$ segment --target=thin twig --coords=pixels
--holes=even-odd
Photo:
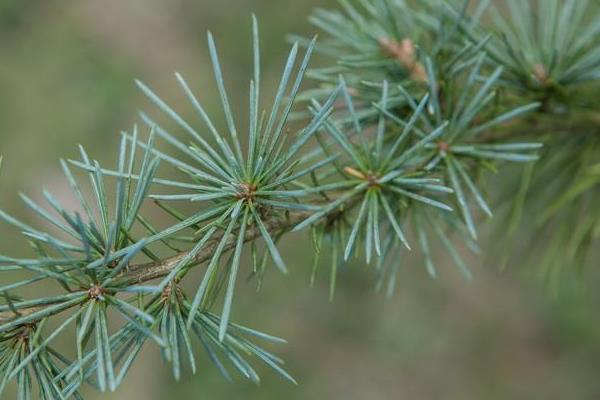
[[[132,284],[137,284],[154,280],[168,275],[189,252],[184,251],[176,255],[157,262],[153,262],[131,265],[127,270],[120,274],[120,278],[130,280]],[[272,217],[264,221],[267,230],[273,235],[289,230],[308,217],[312,214],[306,211],[296,211],[277,216]],[[218,234],[215,238],[208,242],[204,248],[196,255],[191,264],[199,265],[209,260],[212,256],[221,239],[222,235]],[[9,311],[0,313],[0,325],[6,324],[17,318],[21,318],[39,311],[51,305],[40,306],[19,310],[19,315]],[[261,236],[259,229],[255,226],[249,227],[245,235],[245,242],[249,242],[255,240]],[[225,247],[225,251],[231,250],[235,245],[235,239],[230,239]]]

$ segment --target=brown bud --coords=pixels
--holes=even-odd
[[[412,79],[419,81],[427,81],[427,76],[424,66],[417,60],[416,49],[412,40],[408,38],[403,39],[399,44],[395,39],[387,38],[379,38],[379,44],[383,53],[390,57],[395,59],[409,72]]]
[[[361,172],[351,167],[345,167],[344,170],[348,174],[363,180],[366,180],[367,178],[368,177]]]
[[[96,300],[103,296],[105,292],[103,288],[98,286],[92,286],[88,291],[88,295],[90,299]]]
[[[533,75],[537,80],[540,84],[545,85],[548,81],[549,77],[548,72],[544,66],[544,65],[538,63],[538,64],[533,65],[532,69],[533,71]]]
[[[440,152],[445,153],[450,149],[450,145],[446,142],[443,141],[439,141],[437,145]]]

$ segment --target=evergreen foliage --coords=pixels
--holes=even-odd
[[[310,282],[316,280],[324,247],[329,248],[328,273],[333,298],[338,268],[352,257],[364,258],[377,276],[377,288],[392,294],[405,251],[419,251],[423,266],[433,278],[438,268],[431,249],[439,244],[467,280],[473,276],[462,254],[465,250],[477,251],[481,228],[495,215],[493,228],[502,236],[505,262],[523,246],[531,247],[531,261],[549,281],[557,283],[561,268],[580,269],[591,263],[589,252],[600,236],[600,148],[600,117],[597,110],[600,74],[600,13],[598,5],[588,0],[505,0],[497,8],[487,1],[340,0],[339,11],[316,10],[310,21],[326,34],[322,40],[295,37],[273,100],[266,101],[261,90],[260,40],[257,20],[252,23],[253,70],[249,87],[247,132],[239,132],[240,121],[231,109],[214,37],[208,33],[208,44],[226,127],[221,131],[185,79],[176,73],[176,82],[195,110],[200,122],[186,120],[141,81],[136,83],[161,113],[169,117],[180,132],[170,132],[146,113],[139,114],[146,128],[123,132],[116,167],[103,167],[80,148],[81,159],[60,161],[80,211],[70,211],[46,190],[43,205],[22,194],[25,205],[45,223],[34,228],[0,210],[0,218],[20,232],[33,251],[29,258],[0,255],[0,395],[13,383],[20,399],[79,399],[81,384],[89,384],[101,391],[118,389],[145,344],[158,347],[176,379],[181,379],[186,364],[194,374],[197,369],[194,353],[198,344],[227,379],[232,369],[253,382],[260,380],[251,362],[263,362],[288,381],[295,382],[280,359],[260,346],[266,343],[282,344],[284,340],[231,322],[236,285],[241,273],[249,272],[259,287],[270,263],[285,275],[288,269],[276,243],[288,232],[306,230],[316,253]],[[150,202],[174,220],[170,227],[158,227],[144,214]],[[329,63],[324,67],[309,69],[312,53],[319,53]],[[56,338],[67,335],[74,337],[72,349],[57,349]],[[159,165],[176,171],[178,178],[160,178]],[[196,213],[183,212],[177,204],[195,203]],[[317,84],[302,91],[305,75]],[[191,273],[203,264],[202,275],[197,282]],[[248,251],[250,267],[241,262]],[[494,191],[485,183],[494,180]]]

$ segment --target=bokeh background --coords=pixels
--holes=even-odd
[[[154,348],[145,351],[123,387],[116,394],[90,395],[91,399],[350,399],[600,399],[600,297],[597,288],[598,272],[590,270],[579,276],[567,273],[558,293],[548,291],[530,266],[514,264],[502,271],[491,256],[471,259],[475,280],[466,283],[450,264],[440,260],[440,277],[430,280],[418,261],[408,257],[400,273],[396,296],[388,300],[373,290],[373,273],[359,263],[342,271],[335,300],[329,303],[327,273],[322,273],[315,288],[307,287],[312,251],[304,237],[295,237],[282,243],[292,273],[287,277],[269,274],[259,294],[252,285],[239,285],[234,320],[289,339],[289,345],[270,349],[287,359],[289,371],[300,381],[297,387],[282,381],[267,369],[259,368],[263,381],[258,387],[242,380],[229,385],[203,357],[198,374],[175,384]],[[204,35],[209,28],[216,35],[233,105],[240,110],[246,103],[250,69],[250,13],[255,11],[261,22],[265,85],[272,93],[289,47],[284,38],[289,33],[314,34],[306,19],[314,6],[335,7],[334,1],[221,0],[217,1],[169,0],[0,0],[0,151],[6,162],[0,177],[0,208],[32,222],[33,218],[17,198],[19,190],[39,198],[42,184],[68,202],[69,196],[57,162],[60,157],[75,157],[80,142],[100,161],[114,162],[119,131],[133,126],[138,108],[151,108],[135,87],[133,78],[141,78],[183,113],[192,114],[174,80],[173,71],[180,71],[201,90],[200,94],[211,113],[219,113]],[[24,242],[7,225],[0,225],[0,252],[25,252]],[[503,246],[497,240],[483,246]]]

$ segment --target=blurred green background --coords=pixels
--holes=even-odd
[[[402,269],[395,297],[388,300],[373,291],[373,273],[359,263],[341,272],[335,302],[327,302],[327,273],[322,273],[315,289],[307,288],[312,251],[305,239],[292,238],[283,243],[292,273],[287,277],[269,273],[261,292],[256,293],[253,285],[239,285],[234,320],[289,339],[289,345],[270,349],[287,359],[289,371],[300,381],[297,387],[282,381],[267,369],[258,368],[264,381],[259,387],[239,380],[229,385],[203,357],[199,373],[176,384],[164,368],[155,349],[146,349],[124,386],[115,394],[89,396],[104,399],[374,399],[600,399],[600,297],[593,282],[598,282],[598,271],[586,271],[582,279],[568,274],[558,295],[550,295],[528,267],[515,265],[502,272],[490,257],[473,258],[475,280],[466,283],[450,264],[440,260],[441,276],[436,280],[429,279],[420,263],[408,257]],[[220,0],[216,1],[169,0],[0,0],[0,153],[5,155],[5,166],[0,177],[0,207],[29,221],[34,220],[18,200],[18,190],[39,198],[42,184],[68,203],[69,195],[57,164],[60,157],[74,157],[80,142],[100,161],[114,162],[119,131],[133,126],[140,106],[155,112],[136,89],[132,79],[141,78],[178,109],[192,113],[175,83],[173,71],[180,71],[200,89],[199,94],[213,114],[220,115],[206,47],[205,32],[209,29],[215,34],[234,107],[241,109],[246,103],[250,71],[250,13],[254,11],[261,22],[265,82],[272,94],[288,49],[284,37],[288,33],[314,34],[305,17],[314,6],[335,6],[333,1]],[[26,251],[22,240],[5,225],[0,225],[0,251],[20,254]]]

